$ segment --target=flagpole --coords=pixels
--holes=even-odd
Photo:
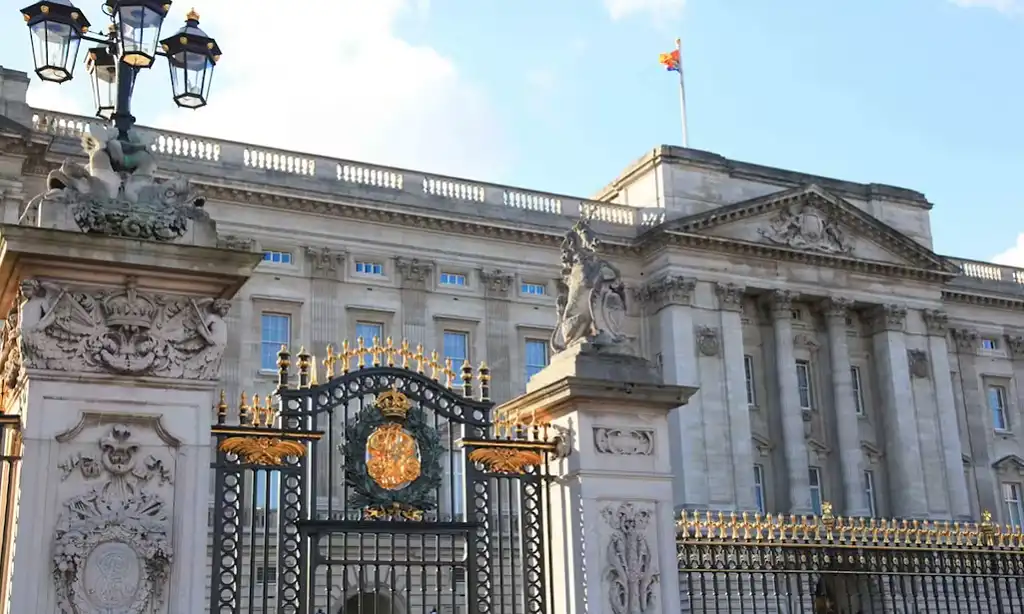
[[[681,46],[681,38],[675,40],[679,58],[678,65],[680,103],[682,134],[682,147],[688,148],[688,141],[687,120],[686,107],[685,84],[683,68],[683,56]]]

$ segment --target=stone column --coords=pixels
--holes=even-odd
[[[963,464],[963,456],[958,417],[956,411],[947,343],[948,329],[948,317],[946,313],[936,310],[923,310],[922,315],[928,331],[928,346],[932,377],[935,388],[941,446],[943,453],[942,460],[945,471],[950,504],[950,514],[953,519],[966,520],[972,518]]]
[[[661,368],[663,380],[666,384],[693,386],[699,385],[699,375],[693,317],[690,305],[696,282],[692,279],[669,275],[652,281],[645,285],[639,294],[646,314],[654,320],[658,335],[658,350],[661,354]],[[707,460],[701,401],[699,392],[689,399],[690,404],[685,410],[681,407],[668,413],[668,425],[672,444],[668,448],[673,474],[676,507],[691,509],[704,509],[709,504],[709,469]]]
[[[617,353],[606,354],[583,343],[554,356],[551,364],[531,381],[531,391],[499,408],[515,415],[536,415],[562,433],[570,453],[549,465],[557,478],[550,488],[551,550],[551,613],[558,614],[678,613],[680,605],[670,451],[674,444],[669,435],[668,413],[685,404],[695,388],[663,384],[655,368],[645,360]]]
[[[412,348],[422,344],[426,353],[435,348],[428,348],[430,341],[427,330],[426,295],[428,279],[433,269],[432,264],[414,258],[410,259],[399,257],[395,257],[395,264],[401,291],[401,310],[403,339],[408,341]]]
[[[757,511],[754,493],[753,456],[752,433],[750,419],[750,409],[747,402],[742,316],[744,288],[736,285],[718,283],[715,288],[721,316],[722,346],[725,369],[725,379],[730,442],[731,446],[736,507],[739,511]]]
[[[256,366],[247,362],[248,354],[243,342],[250,327],[251,319],[251,300],[236,297],[226,318],[227,332],[227,342],[222,363],[222,376],[221,383],[229,403],[229,413],[232,419],[237,419],[237,401],[246,387],[246,381],[250,378],[245,375],[245,369],[254,369]],[[218,238],[218,248],[252,252],[257,251],[255,241],[251,238],[234,235],[223,235]],[[258,391],[249,390],[249,395]]]
[[[875,377],[878,383],[882,408],[886,458],[893,514],[897,517],[928,518],[929,509],[924,483],[924,475],[917,424],[917,412],[912,391],[904,329],[907,310],[899,305],[881,305],[872,312],[872,345],[876,368]]]
[[[321,364],[328,345],[338,348],[346,335],[344,302],[340,300],[340,281],[344,270],[345,256],[343,252],[326,247],[307,246],[304,250],[306,256],[311,289],[310,296],[310,353],[317,358],[315,368],[321,373]],[[329,493],[329,480],[334,477],[328,467],[331,449],[343,440],[343,421],[336,419],[331,426],[331,412],[319,414],[316,427],[327,433],[324,441],[316,443],[317,491],[321,493]],[[325,499],[316,503],[322,506],[327,504]]]
[[[225,319],[231,298],[260,260],[260,254],[18,226],[2,226],[6,250],[0,261],[0,279],[7,280],[0,307],[20,306],[20,352],[28,387],[17,547],[14,556],[10,611],[49,614],[60,612],[135,611],[157,614],[195,614],[208,604],[207,516],[211,458],[210,431],[227,334]],[[94,597],[107,572],[95,567],[100,560],[123,565],[124,588],[98,604]]]
[[[829,345],[834,407],[844,498],[844,514],[851,516],[870,516],[870,511],[866,500],[863,480],[864,461],[860,443],[860,428],[856,410],[849,355],[846,320],[853,301],[849,299],[833,297],[824,301],[822,308],[825,315]]]
[[[967,328],[957,328],[952,330],[953,339],[956,345],[956,359],[963,392],[963,400],[971,462],[978,490],[979,506],[981,510],[997,510],[1002,504],[999,498],[998,486],[993,471],[990,449],[994,439],[992,419],[989,415],[988,403],[977,368],[976,362],[979,340],[978,331]]]
[[[768,295],[767,302],[773,325],[776,371],[779,393],[779,409],[781,417],[784,445],[784,455],[786,462],[790,512],[794,514],[809,514],[813,512],[811,504],[808,453],[805,430],[805,419],[800,404],[797,373],[794,352],[791,308],[793,295],[790,291],[775,290]]]
[[[491,370],[491,397],[497,404],[512,399],[511,383],[512,379],[511,348],[512,339],[510,317],[510,301],[514,276],[497,269],[491,271],[481,270],[479,274],[485,295],[485,334],[486,360]]]

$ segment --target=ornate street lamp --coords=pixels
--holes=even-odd
[[[31,31],[35,72],[43,80],[60,83],[70,80],[81,40],[99,44],[89,50],[86,62],[92,85],[97,116],[110,121],[117,130],[117,140],[130,145],[129,133],[136,119],[131,115],[131,100],[134,84],[140,70],[153,66],[156,55],[166,55],[170,68],[173,98],[179,107],[196,109],[207,104],[214,68],[222,53],[216,41],[199,28],[199,17],[194,10],[188,14],[185,26],[173,36],[160,41],[160,31],[172,0],[104,0],[103,9],[112,22],[106,39],[88,35],[90,23],[69,0],[41,0],[21,11]]]
[[[36,73],[44,81],[62,83],[71,79],[81,40],[88,30],[89,22],[68,0],[51,0],[37,2],[21,11],[30,31],[30,36]]]

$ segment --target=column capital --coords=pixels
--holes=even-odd
[[[310,272],[313,277],[331,279],[338,279],[346,256],[344,252],[326,247],[318,247],[308,246],[304,248],[304,252],[310,264]]]
[[[929,335],[940,336],[945,337],[948,333],[948,315],[944,310],[930,309],[924,309],[922,312],[922,317],[925,323]]]
[[[743,300],[745,287],[731,283],[716,283],[715,290],[718,300],[720,309],[724,311],[730,311],[741,312],[743,307]]]
[[[871,317],[872,331],[874,333],[886,331],[891,331],[900,332],[904,331],[907,309],[901,305],[891,304],[877,305],[872,311]]]
[[[479,269],[480,280],[484,287],[485,295],[489,298],[508,298],[514,281],[514,276],[499,269],[494,269],[489,271],[485,269]]]
[[[635,295],[648,313],[653,314],[670,305],[690,306],[696,283],[695,279],[672,275],[665,275],[647,283],[638,290]]]
[[[767,307],[773,319],[790,319],[792,316],[791,312],[793,300],[797,296],[793,291],[778,289],[772,290],[765,294],[762,300]]]
[[[827,320],[835,319],[841,321],[845,326],[845,321],[854,304],[854,300],[843,297],[830,297],[823,300],[820,305],[821,309]]]
[[[1014,359],[1024,358],[1024,334],[1007,334],[1006,338],[1008,346]]]
[[[955,342],[958,353],[962,353],[966,354],[973,353],[977,350],[979,338],[978,332],[974,329],[962,328],[956,328],[951,330],[953,338]]]
[[[426,285],[426,281],[433,269],[433,264],[429,262],[420,260],[416,258],[411,258],[395,257],[395,268],[399,275],[399,280],[402,288],[408,288],[425,289]]]

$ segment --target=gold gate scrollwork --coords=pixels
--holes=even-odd
[[[289,457],[298,457],[306,454],[306,447],[304,443],[287,438],[284,432],[273,428],[277,418],[277,412],[272,403],[271,396],[267,395],[262,403],[258,394],[253,396],[252,405],[246,403],[246,394],[242,392],[238,409],[240,420],[249,429],[221,440],[219,448],[223,452],[236,455],[244,462],[249,464],[279,466]],[[218,419],[226,415],[228,407],[225,398],[225,394],[222,390],[220,401],[216,408]]]

